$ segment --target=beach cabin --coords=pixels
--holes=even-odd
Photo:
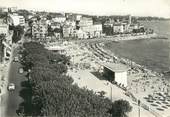
[[[55,46],[50,46],[45,48],[54,52],[58,52],[60,54],[66,54],[66,48],[65,47]]]
[[[122,86],[127,87],[127,74],[128,68],[125,66],[121,64],[109,63],[100,63],[103,67],[103,76],[107,78],[108,80],[112,82],[116,82],[118,84]]]

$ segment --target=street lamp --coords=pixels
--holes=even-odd
[[[140,117],[140,106],[141,102],[142,101],[138,100],[138,117]]]
[[[110,84],[110,92],[111,90],[110,95],[111,101],[112,103],[112,86]]]

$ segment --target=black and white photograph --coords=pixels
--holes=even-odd
[[[0,0],[0,117],[170,117],[170,0]]]

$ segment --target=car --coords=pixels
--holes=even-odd
[[[20,69],[19,67],[19,72],[21,75],[24,71],[22,67]]]
[[[14,60],[12,61],[17,62],[19,61],[19,58],[18,57],[14,57]]]
[[[13,83],[9,83],[8,88],[9,91],[14,91],[15,89],[15,84]]]

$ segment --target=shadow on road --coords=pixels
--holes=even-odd
[[[32,93],[31,86],[30,86],[28,81],[25,81],[21,82],[21,84],[22,89],[19,93],[20,97],[21,97],[25,100],[21,103],[20,103],[18,108],[17,113],[20,112],[21,113],[25,113],[23,114],[28,116],[32,115],[32,102],[31,104],[32,97]]]
[[[21,82],[21,87],[23,87],[28,89],[32,88],[31,87],[28,81],[25,81]]]
[[[97,72],[90,72],[100,80],[107,80],[101,73]]]

